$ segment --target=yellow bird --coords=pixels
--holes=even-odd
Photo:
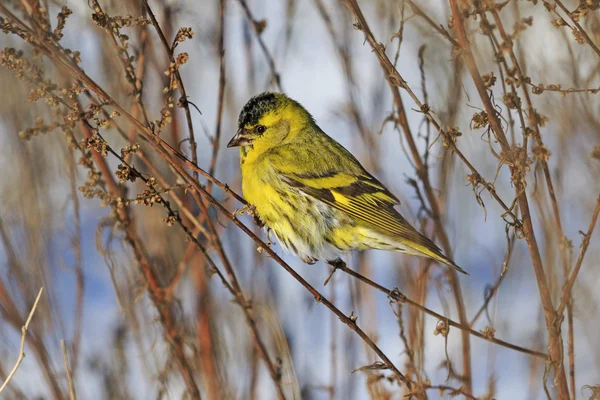
[[[334,265],[340,261],[339,256],[344,253],[357,250],[376,249],[396,251],[414,255],[428,257],[447,265],[462,273],[467,273],[442,253],[430,239],[420,233],[395,210],[400,201],[361,165],[351,153],[321,130],[311,115],[302,105],[283,94],[267,92],[251,98],[243,108],[239,117],[237,133],[226,147],[240,147],[242,186],[243,195],[261,220],[274,234],[282,247],[310,264],[320,259]]]

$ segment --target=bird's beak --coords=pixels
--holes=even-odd
[[[243,128],[239,128],[235,136],[231,139],[227,145],[228,148],[234,147],[243,146],[249,143],[250,142],[246,131]]]

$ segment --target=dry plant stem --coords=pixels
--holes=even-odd
[[[212,242],[215,247],[228,275],[231,285],[231,291],[242,309],[248,325],[250,329],[254,343],[257,348],[262,359],[264,360],[270,375],[276,387],[277,393],[279,399],[285,399],[280,377],[274,364],[269,355],[266,347],[261,339],[255,319],[252,310],[252,306],[245,296],[237,278],[234,270],[225,253],[213,223],[210,219],[207,219],[207,224],[212,236]],[[201,199],[196,199],[204,215],[208,215],[208,210],[205,204]],[[200,195],[196,191],[195,195]]]
[[[166,340],[171,346],[178,366],[190,395],[195,399],[201,399],[200,392],[196,384],[193,371],[185,355],[183,339],[176,323],[175,318],[169,306],[166,294],[159,280],[148,259],[146,250],[138,236],[134,222],[130,216],[128,207],[123,207],[120,217],[123,221],[123,227],[127,241],[130,245],[139,264],[141,272],[146,282],[150,298],[159,312],[161,322]],[[92,156],[106,183],[110,195],[120,197],[121,189],[114,179],[105,159],[98,153],[93,151]],[[87,125],[83,121],[81,125],[84,136],[90,138],[92,135]]]
[[[563,347],[560,331],[560,325],[557,325],[556,315],[547,283],[546,277],[531,218],[527,196],[523,182],[515,182],[515,188],[518,198],[518,202],[523,218],[523,233],[528,245],[544,311],[549,338],[550,358],[555,367],[557,384],[560,398],[564,400],[569,399],[569,392],[565,372],[562,361],[563,357],[562,351]],[[511,148],[504,134],[502,127],[495,110],[487,94],[487,90],[479,72],[472,53],[458,4],[455,0],[450,0],[454,24],[464,59],[466,63],[488,116],[490,124],[501,146],[504,153],[509,154]]]
[[[34,354],[41,366],[47,384],[55,398],[62,398],[62,391],[54,373],[48,356],[48,352],[41,339],[34,335],[29,335],[28,340]],[[23,325],[23,319],[13,299],[6,288],[2,280],[0,278],[0,305],[1,303],[0,312],[4,320],[10,324],[14,329],[18,330]],[[18,263],[16,252],[10,242],[6,228],[0,217],[0,240],[8,257],[9,263]],[[24,296],[29,296],[27,292],[23,292]]]
[[[478,400],[478,398],[468,393],[465,393],[460,387],[459,389],[448,386],[442,385],[435,385],[431,386],[427,386],[426,389],[429,390],[433,389],[437,390],[441,393],[445,392],[449,392],[448,395],[452,398],[460,395],[465,396],[465,398],[471,399],[474,400]]]
[[[191,206],[186,202],[187,198],[182,199],[174,190],[169,190],[168,193],[184,216],[193,224],[195,228],[207,238],[211,237],[203,225],[204,215],[195,216],[190,210]],[[140,147],[135,155],[144,165],[149,171],[152,176],[155,177],[160,186],[164,188],[168,188],[169,184],[167,180],[163,175],[148,158]],[[121,136],[125,140],[132,142],[134,142],[135,138],[127,135],[114,119],[110,118],[109,114],[103,108],[103,114],[105,117]],[[88,91],[87,96],[93,104],[100,106],[98,102]],[[137,119],[134,112],[138,110],[138,107],[132,107],[132,118]],[[131,129],[135,131],[135,126]]]
[[[201,399],[200,392],[195,381],[195,374],[185,355],[183,339],[182,334],[168,303],[164,299],[162,287],[149,261],[142,243],[136,235],[134,228],[127,227],[125,231],[126,235],[126,240],[130,243],[136,259],[140,265],[141,271],[148,286],[149,294],[159,313],[165,336],[171,347],[190,396],[194,399]]]
[[[562,226],[559,209],[551,176],[547,161],[542,158],[541,162],[553,209],[555,221],[559,232],[560,241],[564,239],[564,232]],[[513,50],[512,40],[505,30],[499,15],[497,11],[492,7],[492,15],[504,42],[509,44],[507,50],[510,56],[512,62],[517,71],[520,82],[525,82],[526,80],[517,58]],[[528,109],[530,116],[534,115],[535,111],[527,86],[522,84],[521,87]],[[536,142],[540,146],[544,145],[541,138],[538,123],[533,123],[532,125],[535,132]],[[566,258],[563,253],[563,258],[566,262]],[[566,272],[566,265],[563,266]]]
[[[600,196],[597,200],[596,205],[588,230],[584,235],[579,256],[572,273],[565,285],[563,289],[560,303],[557,312],[557,317],[559,320],[562,318],[565,307],[569,301],[574,283],[580,270],[586,253],[596,224],[600,213]]]
[[[596,54],[600,57],[600,50],[581,26],[578,21],[573,18],[571,13],[563,4],[560,0],[553,0],[565,13],[583,36],[585,40],[590,46]]]
[[[451,42],[452,46],[458,47],[459,45],[458,43],[450,34],[441,24],[436,24],[430,16],[426,13],[415,3],[411,0],[407,0],[407,2],[410,6],[415,15],[422,17],[431,27],[441,35]]]
[[[69,399],[71,400],[75,400],[76,398],[76,394],[73,381],[72,379],[71,370],[69,363],[66,345],[64,340],[61,340],[61,346],[64,365],[68,383],[69,391]]]
[[[330,359],[329,396],[330,400],[335,400],[336,396],[336,389],[337,367],[337,348],[336,344],[337,340],[335,319],[335,315],[331,312],[330,317]],[[333,304],[336,300],[335,293],[335,282],[331,282],[330,289],[330,298]]]
[[[402,86],[406,90],[407,86],[385,53],[382,45],[376,41],[356,0],[346,0],[352,13],[356,18],[360,29],[365,35],[366,39],[376,53],[391,89],[399,117],[399,121],[410,149],[415,166],[417,175],[422,182],[429,202],[435,225],[435,231],[447,256],[452,258],[452,249],[442,223],[440,205],[429,180],[428,170],[422,159],[415,142],[407,119],[405,109],[397,86],[402,82]],[[447,274],[453,294],[461,324],[467,325],[468,321],[459,280],[456,272],[448,269]],[[470,338],[468,333],[462,331],[462,350],[463,372],[462,377],[469,393],[472,392],[472,384],[470,350]],[[396,82],[393,77],[399,77],[400,81]]]
[[[143,84],[147,70],[146,64],[149,58],[148,53],[152,47],[149,35],[149,31],[148,27],[144,25],[139,28],[140,29],[139,38],[140,48],[137,54],[136,67],[136,80],[140,85],[138,96],[141,101],[143,94]],[[131,113],[137,118],[140,112],[144,118],[144,122],[147,126],[149,124],[147,113],[141,102],[137,102],[131,105]],[[135,128],[131,126],[126,137],[131,140],[135,137]],[[111,117],[106,120],[112,121]]]
[[[222,121],[226,81],[225,58],[224,40],[225,24],[224,12],[226,0],[219,0],[219,39],[218,43],[219,63],[219,82],[218,97],[217,120],[214,138],[212,140],[212,145],[213,149],[208,174],[214,175],[217,163],[218,152],[220,147],[220,140],[222,128]],[[208,192],[212,192],[212,182],[208,182],[207,187]]]
[[[559,239],[558,245],[560,249],[563,274],[566,282],[568,275],[568,260],[566,252],[567,248],[565,244],[567,240],[563,230],[558,203],[555,193],[554,186],[548,164],[545,158],[540,160],[550,198]],[[491,7],[491,12],[502,38],[507,45],[506,49],[516,70],[520,82],[527,82],[525,75],[514,52],[512,40],[505,30],[498,12],[495,8]],[[575,389],[574,374],[574,355],[573,324],[571,301],[569,301],[567,322],[569,368],[571,379],[571,389],[573,394]],[[527,106],[531,124],[534,129],[536,144],[543,149],[544,145],[538,124],[532,117],[535,113],[527,85],[522,84],[521,87]],[[522,121],[523,119],[520,106],[518,110]],[[571,397],[575,398],[574,393]]]
[[[181,95],[181,103],[184,109],[187,123],[191,154],[191,158],[194,164],[198,164],[197,157],[197,146],[193,126],[192,119],[186,92],[179,70],[175,68],[175,76],[178,81],[178,85]],[[147,0],[143,0],[144,6],[150,18],[169,57],[170,62],[174,64],[175,60],[172,46],[168,43],[160,26],[156,18],[149,5]],[[194,179],[198,180],[198,176],[194,172]]]
[[[85,287],[85,283],[82,264],[81,227],[80,208],[76,178],[76,168],[74,151],[70,149],[68,158],[69,166],[69,174],[71,194],[71,198],[73,202],[75,233],[72,240],[75,259],[75,264],[74,268],[76,279],[76,296],[75,317],[73,337],[73,342],[71,346],[72,358],[72,374],[76,374],[79,357],[83,316],[83,300]]]
[[[485,299],[484,302],[470,322],[469,326],[473,326],[478,319],[487,308],[489,304],[492,299],[498,292],[498,290],[508,273],[508,269],[511,259],[516,241],[516,234],[514,230],[512,236],[509,236],[508,231],[508,227],[507,225],[506,230],[507,248],[500,275],[496,282],[492,288],[489,294]]]
[[[423,312],[449,324],[449,325],[457,328],[466,333],[498,345],[533,356],[545,359],[549,358],[547,354],[539,352],[509,343],[481,333],[472,329],[468,326],[452,320],[408,298],[396,289],[391,290],[377,283],[345,266],[339,266],[338,269],[350,275],[380,291],[386,294],[389,298],[399,302],[408,304],[412,307],[416,308]]]
[[[211,313],[212,297],[207,283],[208,279],[208,274],[202,263],[198,263],[200,268],[194,268],[193,273],[193,278],[197,292],[196,299],[196,341],[198,345],[199,358],[198,363],[202,367],[204,385],[205,385],[208,398],[217,400],[223,398],[223,394],[220,387],[216,360],[214,356],[213,323]]]
[[[254,19],[253,15],[246,1],[244,0],[238,0],[244,11],[249,23],[256,35],[259,44],[266,58],[274,81],[279,91],[283,92],[283,89],[281,85],[280,76],[276,69],[274,60],[272,56],[262,38],[260,29],[261,22]]]
[[[24,350],[27,333],[28,328],[39,302],[43,291],[43,287],[40,289],[32,307],[28,317],[25,323],[21,329],[21,340],[20,344],[19,355],[15,364],[2,385],[0,387],[0,394],[5,389],[12,378],[18,369],[21,363],[25,356]]]

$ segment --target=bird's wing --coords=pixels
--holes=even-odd
[[[283,182],[307,195],[319,200],[376,229],[396,239],[398,243],[443,263],[462,273],[468,274],[450,259],[445,256],[435,243],[412,227],[394,208],[400,201],[392,194],[378,181],[365,171],[365,173],[357,176],[341,172],[312,176],[292,174],[281,174],[280,176]]]
[[[426,247],[435,246],[432,242],[417,231],[394,209],[395,205],[399,204],[399,200],[375,178],[367,173],[356,175],[340,172],[331,171],[325,174],[314,175],[286,173],[279,173],[282,181],[305,194],[321,201],[391,236],[398,236],[416,244],[420,244]]]

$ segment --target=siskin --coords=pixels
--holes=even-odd
[[[297,102],[280,93],[266,92],[251,98],[240,112],[237,133],[226,147],[240,147],[242,182],[242,193],[263,224],[274,233],[283,248],[310,264],[322,259],[333,265],[341,261],[339,255],[353,250],[381,249],[428,257],[447,265],[462,273],[466,273],[444,254],[431,240],[420,233],[405,220],[393,207],[400,202],[394,195],[365,169],[351,153],[321,130],[307,110]]]

